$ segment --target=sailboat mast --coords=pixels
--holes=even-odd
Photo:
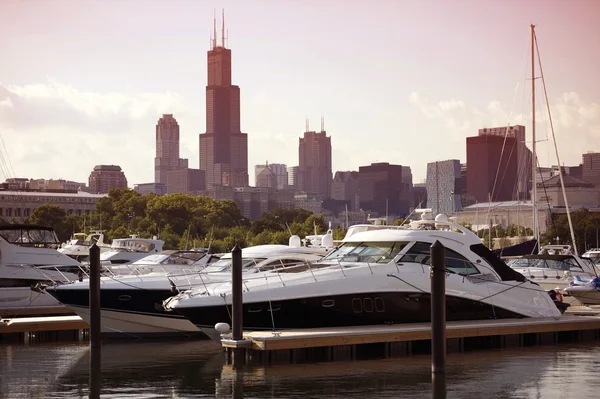
[[[531,197],[532,201],[533,219],[533,235],[536,240],[538,240],[538,249],[539,247],[539,238],[537,218],[537,201],[536,188],[537,190],[536,179],[537,160],[536,151],[536,125],[535,92],[535,25],[531,24],[531,80],[532,102],[532,192]]]

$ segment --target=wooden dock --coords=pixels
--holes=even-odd
[[[245,348],[247,361],[257,359],[262,363],[271,363],[275,361],[290,362],[340,360],[350,360],[358,357],[375,356],[391,357],[430,352],[431,328],[430,323],[416,323],[414,324],[350,327],[342,328],[245,332],[243,341],[222,340],[222,346],[227,350],[229,358],[233,348]],[[584,316],[564,315],[558,319],[546,318],[513,319],[448,322],[446,327],[447,347],[449,352],[477,349],[553,344],[559,342],[571,342],[600,339],[600,316]]]
[[[83,340],[87,333],[88,324],[78,316],[43,316],[39,317],[23,317],[8,319],[0,319],[0,343],[7,342],[13,342],[28,343],[34,341],[65,340]]]

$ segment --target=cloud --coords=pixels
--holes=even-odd
[[[130,185],[153,180],[154,135],[156,122],[162,113],[174,113],[180,124],[190,113],[182,96],[171,92],[155,93],[141,92],[131,89],[120,92],[96,92],[82,91],[65,84],[51,80],[45,83],[22,85],[10,85],[0,84],[0,132],[6,144],[7,151],[17,176],[35,178],[62,178],[81,181],[86,181],[93,167],[98,164],[116,164],[121,166],[125,172]]]
[[[465,137],[477,135],[480,128],[521,124],[527,127],[527,141],[531,143],[531,114],[512,113],[510,108],[498,101],[491,101],[485,108],[479,109],[460,100],[453,99],[435,102],[431,102],[425,97],[415,91],[408,96],[409,103],[419,110],[422,116],[433,123],[441,122],[444,130],[441,134],[445,137],[462,144],[461,159],[465,161]],[[582,157],[582,153],[589,151],[600,151],[600,148],[594,147],[600,137],[600,104],[583,100],[577,93],[569,92],[557,98],[552,102],[550,107],[561,163],[569,165],[580,164]],[[538,106],[536,117],[536,127],[538,146],[538,156],[542,164],[557,164],[552,141],[552,133],[546,108]],[[458,151],[458,146],[451,146],[443,149],[447,159],[452,151]],[[425,123],[424,129],[432,128]]]
[[[74,127],[87,128],[91,126],[103,128],[110,132],[110,127],[117,128],[114,133],[131,127],[135,121],[143,120],[148,117],[154,117],[164,112],[183,112],[187,109],[181,96],[175,93],[147,93],[130,90],[123,92],[85,92],[50,79],[47,83],[26,85],[22,86],[0,84],[0,103],[7,102],[13,106],[0,108],[0,117],[5,125],[22,129],[28,127]]]

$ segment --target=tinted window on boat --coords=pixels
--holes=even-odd
[[[451,272],[461,275],[469,275],[480,274],[478,268],[462,255],[448,248],[444,248],[445,252],[445,257],[446,269]],[[412,246],[410,247],[406,253],[400,260],[400,262],[413,262],[430,265],[430,257],[431,243],[421,242],[417,242]]]
[[[359,262],[370,263],[388,263],[394,259],[397,255],[410,242],[345,242],[322,260],[329,261]]]
[[[524,276],[511,268],[501,259],[492,253],[485,245],[481,244],[475,244],[470,247],[471,250],[486,261],[489,265],[490,264],[503,281],[516,281],[523,282],[528,280]]]

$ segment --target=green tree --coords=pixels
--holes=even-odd
[[[50,204],[46,204],[35,208],[28,220],[29,223],[51,227],[55,230],[59,240],[64,241],[68,240],[71,234],[70,231],[70,227],[67,223],[67,215],[64,209],[57,205]]]

